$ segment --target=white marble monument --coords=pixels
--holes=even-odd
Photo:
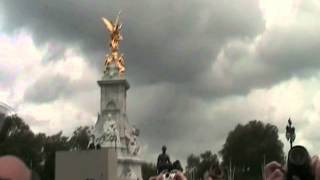
[[[94,144],[99,145],[103,148],[115,148],[117,154],[118,166],[117,171],[118,171],[117,175],[122,179],[135,180],[139,179],[142,180],[141,169],[141,163],[143,162],[139,157],[140,146],[137,139],[139,135],[139,130],[135,128],[129,123],[126,112],[126,103],[127,91],[129,88],[129,84],[125,77],[125,68],[123,55],[119,51],[119,43],[122,38],[120,31],[122,26],[119,22],[118,17],[114,23],[104,18],[102,19],[111,35],[110,44],[110,55],[106,55],[105,64],[105,70],[102,79],[98,81],[98,83],[101,89],[100,112],[98,115],[98,119],[93,130]]]

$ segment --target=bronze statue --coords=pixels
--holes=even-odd
[[[110,64],[115,63],[118,69],[120,74],[124,74],[125,70],[125,66],[123,54],[120,54],[119,49],[119,45],[121,40],[123,40],[121,33],[122,24],[120,22],[119,24],[119,19],[120,11],[119,14],[116,19],[115,22],[110,21],[107,19],[103,17],[102,16],[102,20],[110,34],[110,41],[109,45],[111,52],[111,54],[107,54],[106,57],[105,62],[106,70]]]
[[[157,174],[163,173],[161,172],[166,170],[169,171],[171,170],[172,163],[171,165],[170,157],[166,154],[166,150],[167,150],[166,146],[162,146],[162,153],[158,156],[157,163]]]

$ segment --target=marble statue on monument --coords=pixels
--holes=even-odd
[[[137,137],[139,136],[139,130],[133,127],[129,127],[125,132],[125,135],[127,142],[128,149],[130,154],[136,156],[134,155],[138,155],[140,151],[140,146],[137,141]]]
[[[123,38],[121,32],[122,25],[119,21],[119,14],[114,22],[113,22],[105,18],[101,18],[110,36],[110,41],[108,44],[110,53],[106,55],[104,75],[98,82],[101,89],[100,110],[97,121],[92,132],[92,139],[90,143],[94,142],[94,146],[101,146],[101,148],[115,148],[117,153],[118,165],[118,177],[131,180],[135,180],[139,179],[142,180],[141,171],[141,164],[143,161],[139,158],[140,146],[138,142],[139,130],[131,125],[127,117],[126,108],[126,103],[127,91],[129,88],[129,84],[125,77],[125,71],[124,56],[120,52],[120,47],[119,49],[120,42]]]

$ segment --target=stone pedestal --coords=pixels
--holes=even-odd
[[[109,148],[103,148],[99,150],[77,151],[64,151],[56,152],[55,167],[55,180],[122,180],[117,177],[117,171],[118,167],[117,162],[117,157],[115,149]]]
[[[115,123],[116,128],[115,131],[111,129],[111,133],[115,133],[117,140],[110,140],[106,139],[101,141],[100,144],[103,147],[115,147],[119,148],[120,152],[124,151],[126,142],[125,141],[125,132],[129,126],[126,113],[126,92],[129,88],[129,83],[124,79],[118,79],[114,80],[103,80],[97,81],[101,89],[100,110],[98,117],[98,119],[96,123],[94,132],[96,137],[101,137],[106,131],[109,125],[105,123]]]
[[[141,165],[143,161],[140,159],[132,157],[118,157],[118,162],[117,173],[118,177],[119,177],[124,180],[142,180],[142,178]]]
[[[117,154],[116,149],[112,148],[104,148],[97,150],[75,151],[62,151],[56,152],[55,167],[55,180],[142,180],[141,169],[141,165],[142,161],[140,159],[131,157],[123,158],[125,157],[118,157]]]
[[[120,76],[114,66],[110,66],[106,71],[102,79],[97,82],[101,89],[100,108],[100,112],[98,115],[98,119],[94,128],[94,139],[95,145],[99,144],[101,147],[108,148],[115,148],[117,155],[117,177],[126,180],[135,180],[139,179],[142,180],[141,169],[142,160],[138,156],[140,148],[137,139],[140,132],[129,123],[126,112],[126,103],[127,91],[130,87],[128,82],[125,78]]]

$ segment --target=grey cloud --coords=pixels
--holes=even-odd
[[[74,89],[71,88],[70,84],[71,84],[69,79],[65,77],[58,75],[47,75],[49,76],[45,76],[40,79],[39,79],[31,86],[26,90],[24,97],[25,100],[28,101],[39,103],[43,103],[52,101],[60,97],[65,96],[72,93]]]
[[[32,0],[28,1],[16,0],[2,2],[5,23],[4,28],[7,32],[13,32],[21,28],[25,29],[31,32],[38,45],[49,42],[64,47],[73,46],[82,47],[83,53],[94,63],[101,66],[105,49],[106,34],[100,20],[100,16],[114,17],[121,8],[123,12],[124,30],[125,40],[122,47],[127,59],[128,73],[136,82],[147,83],[153,83],[161,81],[177,82],[192,81],[198,72],[205,70],[212,59],[212,55],[217,53],[223,43],[229,39],[244,37],[253,37],[265,27],[259,9],[258,2],[253,0],[238,1],[232,0],[227,2],[221,1],[162,1],[158,2],[152,1],[90,1],[82,0],[74,1],[70,0],[66,1]],[[54,53],[48,56],[50,60],[59,54]]]
[[[8,69],[3,68],[2,70],[1,68],[0,74],[0,78],[1,86],[4,88],[11,87],[13,85],[14,79],[15,81],[14,73],[12,72]]]
[[[41,119],[41,120],[35,118],[34,116],[27,115],[22,117],[28,124],[32,124],[33,127],[37,127],[46,126],[50,123],[50,120],[45,120]]]
[[[281,27],[272,29],[264,32],[258,42],[248,39],[231,41],[223,47],[222,56],[217,58],[216,63],[221,58],[221,63],[211,70],[202,72],[196,81],[196,85],[192,87],[194,94],[202,94],[204,98],[216,96],[221,97],[232,94],[243,95],[247,94],[251,89],[258,88],[266,88],[294,77],[308,78],[312,76],[319,71],[320,65],[320,51],[319,53],[320,41],[316,29],[297,25],[289,29]],[[189,83],[185,85],[191,87]],[[253,51],[252,46],[256,48]]]
[[[245,44],[229,49],[226,53],[231,63],[222,79],[218,79],[212,71],[211,64],[218,60],[214,59],[225,45],[236,40],[243,41],[248,45],[259,34],[264,31],[264,22],[259,9],[258,1],[254,0],[206,1],[187,1],[183,0],[171,1],[152,1],[148,0],[138,1],[118,1],[58,0],[54,1],[46,0],[6,0],[2,4],[5,23],[4,30],[8,33],[23,29],[31,32],[36,43],[40,46],[50,43],[57,47],[46,56],[44,61],[52,61],[61,55],[66,47],[80,47],[83,53],[95,66],[101,66],[104,56],[106,44],[106,33],[100,20],[100,16],[115,17],[118,10],[122,9],[124,22],[122,50],[125,54],[128,70],[127,75],[132,87],[128,94],[128,110],[129,119],[141,129],[141,141],[149,146],[148,155],[158,151],[162,144],[167,144],[173,157],[183,159],[191,152],[199,153],[204,150],[209,149],[219,151],[227,134],[237,123],[251,120],[255,117],[241,104],[236,108],[230,104],[225,105],[226,110],[222,112],[208,108],[219,101],[219,97],[223,97],[230,94],[244,94],[253,88],[272,84],[288,77],[300,67],[305,65],[300,59],[305,56],[302,52],[306,51],[316,55],[309,58],[317,57],[317,51],[309,52],[308,42],[297,45],[297,40],[291,39],[296,36],[302,37],[300,33],[294,34],[270,35],[266,41],[266,45],[259,47],[259,56],[250,53]],[[62,77],[53,77],[40,80],[27,90],[26,100],[36,102],[47,102],[69,94],[81,87],[70,84],[69,80]],[[232,65],[247,59],[254,63],[248,65],[246,60],[240,67],[245,67],[245,70]],[[296,58],[294,69],[286,64],[291,58]],[[295,45],[302,48],[292,49],[288,48],[285,54],[278,50]],[[283,63],[267,61],[270,59],[284,59]],[[318,66],[314,60],[308,67]],[[302,54],[289,55],[292,50]],[[274,42],[279,42],[279,46],[274,46]],[[89,87],[98,88],[95,84]],[[287,40],[281,37],[288,36]],[[316,42],[313,47],[318,47]],[[228,85],[228,77],[231,81]]]
[[[106,34],[100,21],[100,16],[114,17],[118,9],[122,9],[124,25],[124,41],[121,46],[126,57],[128,69],[128,77],[132,85],[132,91],[136,88],[136,92],[129,95],[129,119],[141,129],[141,142],[148,145],[148,154],[151,160],[150,154],[157,152],[162,144],[167,144],[173,157],[183,160],[190,152],[199,152],[206,149],[220,150],[220,146],[224,140],[224,136],[233,124],[230,120],[226,128],[217,128],[215,121],[219,122],[220,118],[214,118],[210,121],[202,117],[202,111],[192,102],[193,98],[184,92],[192,89],[200,72],[206,71],[211,63],[223,44],[230,39],[237,38],[252,38],[259,32],[263,30],[263,21],[260,14],[257,1],[244,1],[240,4],[235,1],[226,2],[220,1],[196,1],[158,1],[113,2],[105,1],[70,1],[8,1],[5,5],[6,31],[11,32],[20,28],[24,28],[31,31],[38,45],[42,45],[48,42],[61,50],[68,46],[78,46],[82,47],[83,52],[92,62],[98,66],[102,63],[105,46]],[[52,83],[60,83],[59,88],[51,89],[53,93],[48,95],[46,80],[42,80],[28,90],[26,96],[27,100],[37,102],[50,101],[76,90],[66,81],[52,80]],[[56,57],[61,57],[64,51],[53,51],[47,55],[44,61],[52,60]],[[157,86],[152,91],[139,89],[149,84]],[[139,103],[144,97],[145,93],[149,93],[150,99],[143,104]],[[137,100],[130,103],[130,97],[136,97]],[[171,82],[163,86],[163,82]],[[207,124],[202,127],[198,124]],[[242,13],[245,8],[247,13]],[[131,111],[130,107],[136,107]],[[200,93],[195,96],[202,96]],[[189,86],[184,86],[185,82]],[[199,112],[194,112],[196,108]]]
[[[294,76],[301,77],[309,77],[319,70],[320,65],[319,61],[320,55],[319,49],[320,45],[320,40],[316,38],[317,34],[311,29],[306,28],[300,29],[298,26],[297,29],[293,28],[288,31],[284,31],[280,32],[276,29],[266,35],[266,39],[262,41],[261,46],[258,46],[256,54],[252,57],[262,69],[253,73],[243,74],[243,76],[234,76],[240,78],[235,81],[237,82],[244,82],[248,88],[259,87],[266,87],[279,82],[289,79]]]
[[[241,112],[242,105],[234,106],[233,108],[234,114],[238,114],[236,119],[234,115],[227,112],[231,103],[222,105],[227,111],[223,111],[213,105],[217,102],[208,103],[199,98],[191,97],[187,94],[180,91],[175,84],[163,84],[139,88],[128,92],[128,116],[131,122],[141,129],[141,142],[148,144],[148,151],[146,158],[151,161],[155,160],[157,155],[160,151],[162,145],[166,144],[173,159],[179,159],[183,162],[190,153],[200,153],[206,150],[211,150],[216,153],[221,149],[228,132],[233,129],[236,124],[240,122],[245,122],[250,119],[250,113]],[[248,108],[245,112],[249,112]]]

